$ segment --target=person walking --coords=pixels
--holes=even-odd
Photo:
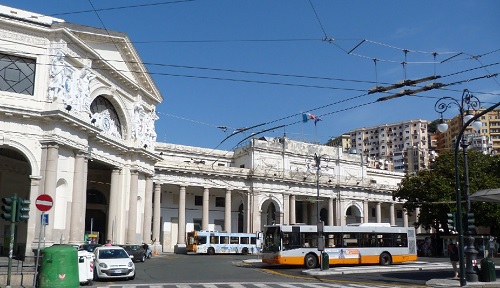
[[[453,278],[456,279],[460,278],[459,277],[458,269],[459,253],[457,245],[454,243],[450,243],[448,246],[448,254],[453,268],[454,274]]]

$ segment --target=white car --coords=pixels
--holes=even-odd
[[[124,278],[132,280],[135,278],[135,266],[131,258],[127,252],[121,247],[116,246],[102,246],[95,248],[94,253],[95,257],[94,264],[94,280],[113,278]]]

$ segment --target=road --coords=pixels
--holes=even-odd
[[[157,288],[182,287],[239,288],[256,287],[261,288],[324,287],[424,287],[427,280],[438,278],[450,278],[452,273],[451,266],[446,258],[437,258],[421,259],[416,263],[384,267],[376,265],[368,266],[342,267],[333,267],[328,269],[328,273],[320,275],[304,274],[304,267],[271,266],[260,263],[256,256],[231,255],[189,255],[165,254],[148,260],[144,263],[136,263],[137,275],[135,279],[130,281],[94,282],[92,287],[108,287],[112,288],[125,287],[152,287]]]

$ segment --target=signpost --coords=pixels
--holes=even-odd
[[[52,208],[53,204],[53,200],[51,196],[47,194],[40,194],[36,199],[35,204],[38,210],[42,212],[40,220],[40,227],[39,238],[35,267],[35,272],[33,280],[33,287],[38,287],[36,286],[36,282],[38,271],[38,264],[40,253],[40,244],[42,228],[43,226],[48,224],[48,214],[46,218],[44,213],[48,211]]]

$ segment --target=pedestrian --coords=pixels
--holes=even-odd
[[[459,253],[457,245],[454,243],[450,243],[448,246],[448,254],[453,268],[454,274],[453,278],[456,279],[460,278],[459,277],[458,269]]]
[[[112,246],[111,242],[112,241],[108,239],[106,242],[105,246]]]

